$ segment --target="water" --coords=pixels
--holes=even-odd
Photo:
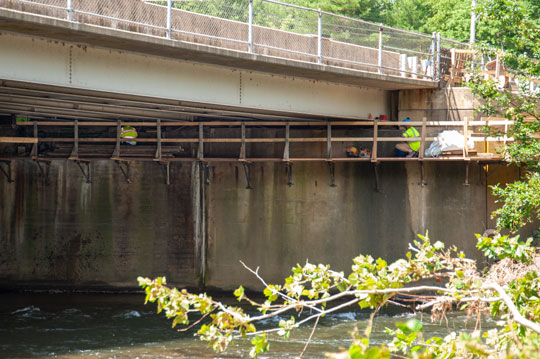
[[[193,332],[178,332],[170,327],[171,322],[162,316],[156,315],[154,304],[144,305],[144,294],[101,295],[91,294],[0,294],[0,358],[16,358],[109,359],[222,358],[249,358],[249,346],[248,341],[239,341],[224,353],[217,355],[204,343],[193,337]],[[334,351],[349,345],[351,341],[348,333],[357,326],[361,330],[367,325],[368,313],[351,311],[327,316],[321,321],[303,358],[324,358],[324,353]],[[259,358],[290,358],[298,356],[311,332],[311,326],[306,326],[295,331],[289,341],[276,338],[270,342],[271,351]],[[460,315],[450,314],[448,324],[431,324],[427,315],[415,317],[423,321],[430,335],[444,336],[451,330],[474,327],[475,322]],[[372,340],[379,343],[387,338],[383,331],[385,327],[394,327],[394,322],[407,320],[412,314],[379,315],[376,319]],[[494,326],[491,320],[483,320],[484,329]],[[265,326],[275,325],[279,319],[266,321]]]

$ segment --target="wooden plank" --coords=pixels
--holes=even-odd
[[[331,122],[331,126],[341,126],[362,127],[373,126],[373,121],[339,121]],[[108,127],[112,127],[116,126],[116,122],[106,121],[86,121],[80,120],[79,127],[91,126]],[[463,121],[427,121],[426,126],[459,127],[463,126]],[[244,124],[248,127],[253,126],[286,126],[286,122],[251,121]],[[160,126],[189,127],[197,127],[201,122],[171,122],[162,121]],[[37,121],[39,126],[74,126],[74,121]],[[310,122],[290,122],[290,126],[325,127],[328,121],[321,122],[308,121]],[[242,121],[222,122],[202,122],[205,126],[241,126]],[[121,125],[128,125],[140,127],[157,127],[157,122],[121,122]],[[503,118],[489,119],[489,125],[498,125],[511,124],[514,123]],[[406,124],[402,121],[379,121],[377,126],[396,126]],[[484,117],[479,121],[469,121],[469,125],[483,125],[487,122]],[[33,126],[32,122],[17,122],[17,126]],[[407,123],[412,126],[418,126],[422,125],[422,121],[412,121]]]
[[[38,143],[38,138],[32,137],[0,137],[0,143],[20,143],[31,144]]]

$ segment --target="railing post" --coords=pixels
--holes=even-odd
[[[72,0],[67,0],[67,4],[68,18],[69,21],[73,21],[73,7]]]
[[[318,36],[317,40],[318,42],[318,63],[321,64],[322,64],[322,13],[320,8],[319,7],[318,16]]]
[[[434,31],[432,34],[432,41],[430,53],[431,59],[430,57],[431,69],[431,76],[432,80],[435,80],[436,77],[435,72],[435,66],[436,54],[435,56],[436,50],[436,34]]]
[[[166,23],[167,29],[167,38],[171,39],[172,27],[172,23],[171,19],[172,11],[172,0],[168,0],[167,3],[167,25]]]
[[[378,73],[382,74],[383,56],[383,29],[381,26],[379,29],[379,35],[378,54]]]
[[[253,54],[253,0],[249,0],[248,11],[248,34],[249,52]]]
[[[436,54],[437,52],[437,80],[440,81],[441,79],[441,50],[440,52],[441,46],[441,35],[439,31],[437,34],[437,35]]]

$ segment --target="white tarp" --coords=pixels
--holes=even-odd
[[[463,150],[464,146],[464,136],[455,130],[445,130],[437,135],[437,140],[432,143],[429,148],[425,150],[425,157],[438,157],[442,152],[456,150]],[[467,143],[468,149],[474,149],[474,142],[470,137]]]

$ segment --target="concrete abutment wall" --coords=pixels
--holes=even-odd
[[[0,188],[2,210],[0,238],[0,277],[3,286],[135,287],[137,275],[153,276],[166,275],[170,283],[181,286],[230,289],[242,283],[248,287],[257,287],[256,279],[241,266],[240,260],[253,267],[260,266],[262,274],[270,281],[280,281],[297,262],[330,263],[335,269],[347,270],[353,257],[362,253],[393,260],[403,256],[416,234],[428,230],[432,238],[456,245],[472,256],[476,256],[474,233],[482,233],[487,219],[486,174],[481,165],[470,164],[470,186],[464,186],[465,167],[464,163],[428,163],[424,165],[426,186],[420,186],[420,168],[418,163],[383,163],[378,166],[380,192],[375,192],[375,172],[372,164],[338,163],[335,167],[336,187],[331,187],[328,166],[324,163],[298,163],[293,166],[293,186],[289,187],[285,165],[277,163],[254,164],[252,168],[251,189],[247,189],[241,164],[213,163],[209,168],[209,185],[198,164],[171,165],[171,184],[166,186],[160,165],[153,163],[136,163],[131,166],[132,184],[128,183],[112,161],[98,161],[91,164],[92,183],[87,184],[75,162],[52,161],[50,172],[51,184],[47,185],[32,160],[13,161],[13,184],[1,177]]]

